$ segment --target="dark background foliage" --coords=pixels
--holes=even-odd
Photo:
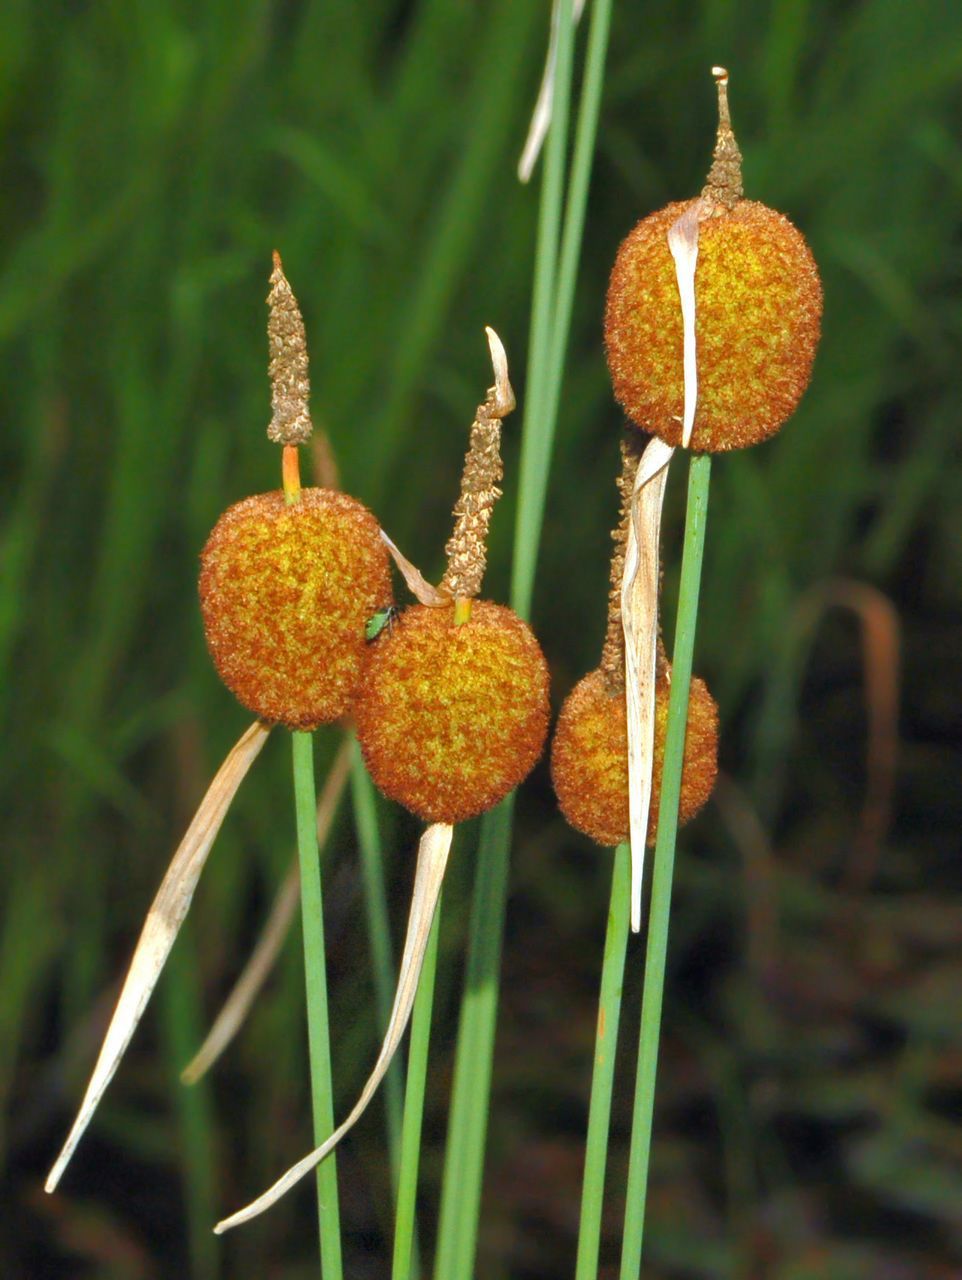
[[[241,496],[277,485],[277,455],[266,442],[265,297],[271,250],[279,247],[307,318],[317,418],[328,428],[344,481],[429,575],[439,570],[469,417],[489,377],[482,325],[499,328],[522,396],[537,192],[513,177],[543,59],[549,7],[531,0],[82,4],[8,0],[0,17],[0,334],[3,396],[0,633],[5,871],[0,939],[0,1080],[3,1164],[0,1264],[4,1277],[294,1277],[315,1272],[312,1200],[307,1185],[259,1224],[216,1244],[208,1226],[304,1151],[309,1131],[300,965],[296,937],[249,1024],[208,1083],[188,1094],[176,1078],[249,949],[293,847],[288,753],[272,741],[231,813],[154,1004],[58,1195],[45,1198],[40,1184],[76,1104],[145,907],[208,777],[247,721],[209,669],[195,602],[196,555],[220,510]],[[552,664],[556,702],[598,658],[621,421],[607,386],[599,327],[607,272],[619,241],[639,215],[700,189],[714,134],[711,64],[727,64],[749,194],[787,212],[809,238],[826,283],[825,335],[806,402],[776,442],[716,463],[696,665],[721,701],[723,786],[680,847],[651,1191],[648,1277],[914,1280],[962,1275],[962,912],[959,658],[962,638],[959,407],[962,10],[941,0],[620,2],[615,23],[533,618]],[[519,1280],[570,1275],[610,856],[573,835],[554,811],[543,765],[520,797],[478,1276]],[[325,864],[339,1110],[354,1096],[373,1055],[369,963],[352,830],[346,808]],[[429,1246],[435,1219],[474,843],[470,827],[458,836],[445,922],[424,1161],[422,1233]],[[377,1106],[340,1157],[349,1275],[384,1276],[390,1199]],[[632,946],[614,1122],[605,1259],[616,1260],[642,953]],[[520,414],[507,426],[505,499],[495,518],[488,592],[507,596]],[[402,926],[416,827],[384,809],[397,928]],[[887,698],[901,672],[894,785],[887,785]],[[672,599],[682,485],[669,494],[667,598]]]

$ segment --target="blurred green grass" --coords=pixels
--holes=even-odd
[[[103,1013],[162,869],[208,776],[246,721],[209,669],[195,605],[195,558],[218,513],[236,498],[277,484],[277,459],[266,438],[265,297],[272,248],[280,249],[309,326],[315,411],[330,433],[344,480],[428,575],[439,567],[470,416],[489,375],[483,324],[502,334],[522,397],[536,198],[513,177],[545,52],[547,5],[527,3],[224,4],[9,4],[0,23],[0,357],[3,369],[0,643],[6,879],[0,928],[0,1068],[5,1166],[0,1245],[5,1275],[299,1276],[313,1258],[309,1195],[215,1251],[203,1226],[302,1152],[309,1125],[297,949],[192,1112],[175,1101],[184,1027],[215,1006],[242,961],[293,844],[285,752],[269,747],[220,837],[173,970],[57,1200],[37,1191],[84,1080]],[[680,5],[618,4],[534,607],[560,698],[595,661],[601,640],[620,419],[607,385],[599,328],[606,276],[618,242],[639,215],[700,188],[713,137],[712,63],[728,65],[749,194],[787,212],[808,235],[826,282],[825,328],[813,386],[778,441],[716,466],[696,662],[723,704],[723,763],[762,815],[774,849],[768,885],[780,932],[762,979],[746,958],[746,894],[761,891],[714,807],[682,851],[667,1005],[665,1095],[652,1181],[652,1273],[667,1276],[951,1276],[962,1262],[958,991],[959,651],[962,628],[959,400],[962,11],[931,0]],[[563,1275],[571,1260],[608,867],[554,816],[542,769],[521,797],[479,1276]],[[865,727],[855,631],[829,619],[802,673],[794,631],[798,604],[812,585],[841,573],[873,582],[897,604],[903,623],[905,695],[896,817],[874,887],[850,901],[839,886],[861,798]],[[345,820],[334,843],[328,895],[337,1088],[350,1099],[373,1053],[369,968],[353,835]],[[448,888],[425,1160],[425,1228],[432,1228],[471,860],[460,858]],[[389,1174],[374,1124],[344,1151],[342,1183],[351,1275],[383,1275]],[[518,453],[508,420],[504,503],[494,523],[488,590],[506,596]],[[410,876],[413,828],[385,813],[399,925]],[[666,547],[677,545],[680,494],[672,489]]]

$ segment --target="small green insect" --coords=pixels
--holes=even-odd
[[[391,630],[399,611],[393,605],[386,608],[378,610],[368,619],[365,629],[365,638],[368,643],[372,642],[386,629]]]

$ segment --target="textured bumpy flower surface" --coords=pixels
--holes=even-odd
[[[569,823],[603,846],[615,846],[628,838],[629,818],[627,718],[624,692],[613,695],[606,687],[604,673],[597,668],[575,686],[562,707],[552,743],[551,773],[559,805]],[[691,682],[678,823],[693,819],[709,798],[717,775],[718,709],[704,682],[696,677]],[[652,791],[648,825],[648,843],[652,845],[657,828],[670,687],[667,678],[659,679],[656,690]]]
[[[359,679],[365,652],[365,629],[370,616],[389,607],[392,599],[389,559],[376,518],[359,502],[345,494],[326,489],[305,488],[293,504],[279,491],[249,497],[229,508],[218,521],[202,553],[199,589],[206,641],[218,674],[239,701],[263,720],[307,731],[345,715]]]
[[[473,601],[469,621],[456,625],[453,609],[416,605],[403,611],[391,630],[377,640],[363,674],[355,705],[357,733],[368,769],[380,790],[428,822],[462,823],[494,806],[526,777],[542,752],[548,726],[548,667],[531,629],[509,609],[486,601]]]
[[[796,408],[809,381],[820,331],[822,291],[817,268],[804,237],[785,216],[755,201],[741,200],[731,209],[700,220],[695,290],[698,395],[691,446],[694,450],[714,452],[754,445],[774,434]],[[693,202],[673,203],[639,222],[620,247],[612,273],[605,315],[605,342],[615,396],[634,423],[673,445],[680,444],[684,405],[683,336],[675,266],[668,244],[667,233]]]

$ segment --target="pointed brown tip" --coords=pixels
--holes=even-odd
[[[718,94],[718,125],[712,165],[702,195],[710,214],[733,209],[743,195],[742,174],[741,170],[742,158],[732,129],[728,99],[729,74],[726,68],[714,65],[712,72]]]
[[[309,410],[309,368],[304,323],[296,298],[284,273],[279,252],[273,250],[274,269],[270,279],[268,333],[270,358],[269,375],[272,386],[272,418],[267,434],[270,441],[286,445],[304,444],[311,436],[312,428]]]

